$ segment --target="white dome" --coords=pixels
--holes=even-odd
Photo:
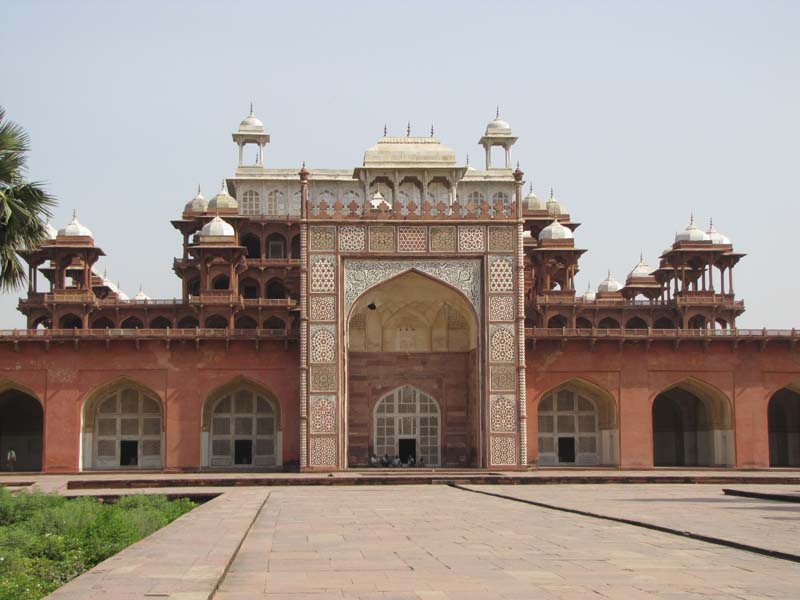
[[[539,236],[539,240],[571,239],[574,237],[572,231],[568,228],[562,225],[555,218],[552,223],[540,231]]]
[[[262,121],[255,116],[253,112],[253,107],[251,102],[250,112],[246,118],[241,122],[239,127],[239,131],[246,132],[258,132],[260,133],[264,131],[264,127]]]
[[[648,277],[652,270],[649,264],[645,261],[644,261],[642,256],[640,254],[640,261],[629,274],[627,278],[642,277]]]
[[[58,230],[54,227],[53,227],[48,219],[45,224],[44,227],[46,239],[51,240],[55,239],[58,234]]]
[[[201,231],[201,235],[206,236],[217,236],[215,237],[224,236],[233,237],[235,234],[234,228],[228,223],[216,215],[213,219],[204,225]]]
[[[609,269],[608,274],[606,279],[602,281],[598,287],[598,292],[615,292],[620,291],[623,287],[621,283],[614,279]]]
[[[144,301],[152,299],[144,293],[142,288],[140,285],[140,288],[136,295],[134,296],[134,300],[140,301]]]
[[[706,232],[713,244],[720,245],[730,245],[731,243],[730,239],[726,236],[716,230],[713,225],[713,219],[710,223],[709,228]]]
[[[225,182],[223,179],[221,191],[208,202],[207,209],[209,211],[213,211],[219,209],[227,209],[225,208],[237,209],[238,207],[237,201],[227,192]]]
[[[68,225],[57,232],[57,237],[61,237],[65,236],[72,237],[78,236],[93,237],[91,230],[77,222],[76,214],[73,210],[73,216],[71,221]]]
[[[701,241],[710,241],[710,236],[695,226],[692,215],[689,225],[682,231],[676,234],[675,240],[676,242],[683,241],[688,241],[692,242]]]
[[[185,205],[185,212],[190,213],[203,213],[207,211],[209,203],[202,194],[198,184],[197,192],[196,196],[190,201]]]
[[[523,208],[526,210],[544,210],[547,208],[545,202],[541,199],[536,196],[532,189],[532,184],[528,196],[525,197],[523,201]]]
[[[487,124],[485,135],[489,136],[498,134],[507,135],[511,135],[511,128],[508,122],[500,118],[499,113],[499,108],[498,106],[495,119]]]
[[[596,298],[596,293],[591,289],[591,285],[590,283],[588,288],[586,292],[582,296],[585,301],[594,301]]]
[[[561,203],[555,198],[553,189],[551,187],[551,192],[550,197],[546,204],[547,211],[550,215],[554,216],[567,213],[566,211]]]

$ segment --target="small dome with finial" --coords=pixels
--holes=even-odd
[[[253,112],[253,105],[251,101],[250,107],[250,111],[247,117],[240,123],[239,130],[240,132],[255,133],[264,133],[264,126],[261,120],[256,117]]]
[[[651,268],[649,264],[643,259],[643,255],[640,253],[640,260],[638,263],[628,275],[628,279],[646,277],[650,276]]]
[[[196,196],[185,205],[184,211],[187,213],[204,213],[207,211],[209,203],[205,198],[201,192],[200,184],[199,186],[198,184]]]
[[[602,293],[605,292],[616,292],[622,289],[622,284],[613,277],[610,270],[608,272],[607,278],[600,283],[598,287],[598,292]]]
[[[719,245],[730,245],[731,243],[730,239],[726,236],[716,230],[713,225],[713,219],[711,219],[709,224],[709,228],[706,232],[710,239],[712,244]]]
[[[205,236],[222,237],[233,237],[235,233],[234,227],[222,219],[218,216],[215,216],[214,218],[203,226],[199,235]]]
[[[568,228],[560,224],[557,219],[554,218],[552,223],[540,231],[538,238],[540,240],[571,239],[573,239],[573,232]]]
[[[55,239],[58,234],[58,230],[51,224],[49,219],[45,222],[44,228],[46,239],[51,240]]]
[[[533,191],[532,184],[530,185],[529,194],[523,199],[523,206],[524,210],[544,210],[547,208],[545,202],[537,196]]]
[[[137,293],[134,297],[134,300],[139,301],[146,301],[151,299],[150,297],[146,295],[143,291],[143,287],[140,285],[139,291]]]
[[[508,122],[500,118],[499,105],[496,111],[496,115],[495,119],[488,123],[486,129],[485,134],[486,136],[499,135],[511,135],[511,128]]]
[[[93,237],[91,230],[79,223],[76,217],[76,211],[73,210],[73,214],[72,219],[69,224],[57,232],[57,237]]]
[[[596,295],[595,291],[591,289],[591,283],[589,283],[587,289],[587,291],[582,295],[583,300],[588,302],[592,302],[596,300]]]
[[[682,231],[677,233],[675,237],[675,242],[690,241],[688,242],[709,241],[710,239],[709,235],[694,225],[693,215],[691,215],[689,225]]]
[[[238,205],[235,199],[227,192],[225,181],[223,178],[220,192],[211,199],[208,203],[207,210],[212,212],[221,209],[237,209]]]
[[[546,204],[547,211],[551,216],[555,216],[567,213],[564,207],[555,197],[553,188],[551,188],[550,197]]]

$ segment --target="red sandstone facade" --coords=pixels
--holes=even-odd
[[[480,141],[487,154],[485,170],[456,165],[455,154],[432,137],[383,137],[354,171],[264,169],[263,153],[269,137],[251,113],[233,136],[240,149],[240,168],[209,203],[199,193],[172,224],[183,236],[184,253],[172,265],[181,282],[180,300],[129,299],[96,268],[103,252],[76,219],[38,248],[22,253],[30,266],[31,288],[20,304],[29,328],[0,336],[0,453],[15,448],[19,469],[58,471],[125,469],[283,469],[326,470],[368,466],[371,457],[388,455],[432,467],[521,468],[552,466],[604,466],[608,467],[701,466],[752,468],[800,466],[800,368],[794,331],[738,330],[735,323],[745,306],[733,293],[733,269],[742,257],[714,227],[705,233],[691,223],[661,255],[655,270],[641,260],[622,285],[609,276],[597,291],[578,296],[573,286],[581,254],[573,235],[578,226],[555,198],[543,203],[532,194],[523,199],[523,172],[511,169],[510,150],[517,138],[499,117],[490,123]],[[251,143],[258,147],[254,164],[245,164],[243,153]],[[494,168],[491,153],[498,146],[505,154]]]

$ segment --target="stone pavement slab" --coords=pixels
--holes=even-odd
[[[167,526],[98,565],[54,592],[46,598],[53,600],[123,600],[165,598],[176,600],[207,600],[213,592],[257,514],[268,496],[267,490],[260,488],[246,488],[241,490],[232,490],[196,508]]]
[[[473,599],[589,598],[796,598],[800,589],[800,568],[794,563],[636,527],[536,507],[443,486],[405,486],[304,488],[275,487],[215,595],[214,600],[303,599]]]
[[[467,488],[573,509],[614,517],[634,520],[681,531],[685,531],[776,551],[800,555],[800,504],[761,499],[754,499],[724,495],[720,485],[627,484],[623,485],[494,486],[463,486]],[[788,494],[800,491],[800,486],[772,486],[738,485],[736,489]]]

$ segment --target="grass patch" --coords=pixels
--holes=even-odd
[[[149,535],[194,508],[197,504],[185,499],[170,501],[165,496],[140,494],[122,497],[115,504],[104,504],[92,498],[67,499],[57,495],[34,492],[12,495],[4,488],[0,487],[0,600],[38,600],[72,579],[133,543]]]

